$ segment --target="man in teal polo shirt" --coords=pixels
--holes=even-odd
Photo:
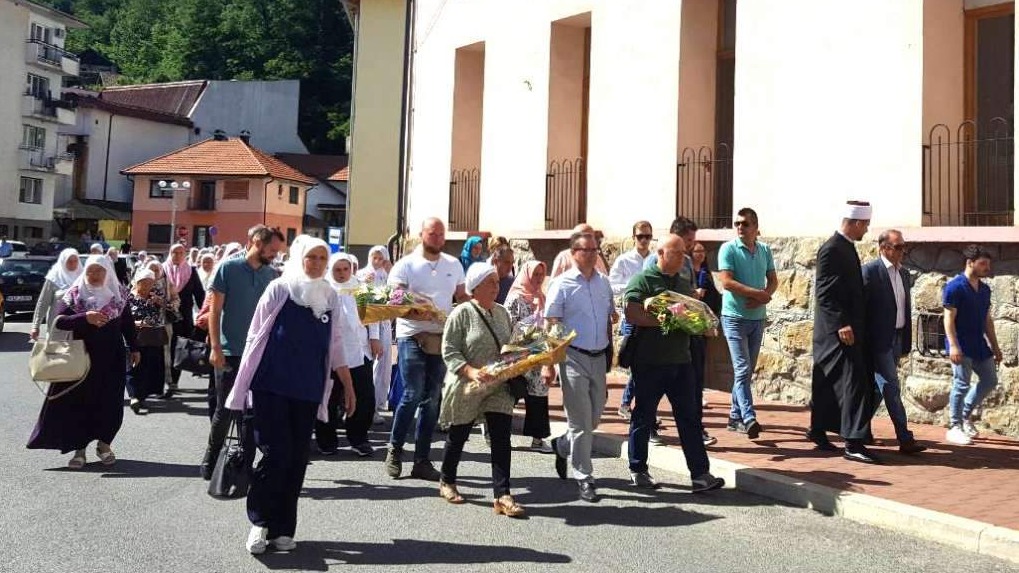
[[[718,257],[721,282],[724,290],[721,323],[730,352],[734,374],[731,409],[727,430],[748,434],[749,439],[756,439],[763,429],[756,417],[750,385],[762,341],[766,320],[766,307],[778,284],[773,258],[769,247],[757,240],[759,227],[757,214],[752,208],[740,209],[734,221],[737,237],[721,246]]]

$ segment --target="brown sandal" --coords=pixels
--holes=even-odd
[[[439,495],[448,502],[452,504],[462,504],[465,500],[459,493],[455,485],[442,482],[440,482],[439,491]]]
[[[496,515],[501,514],[513,518],[522,517],[525,513],[524,508],[515,502],[513,498],[508,494],[494,500],[493,510]]]

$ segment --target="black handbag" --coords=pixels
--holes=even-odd
[[[179,370],[187,371],[197,375],[208,375],[212,373],[213,369],[209,361],[209,346],[204,342],[186,338],[178,338],[174,350],[173,367]]]
[[[509,391],[514,400],[519,400],[527,397],[527,379],[523,376],[517,376],[506,381]],[[473,308],[485,325],[496,344],[497,348],[501,348],[502,345],[490,324],[481,311],[471,303]]]
[[[619,367],[626,368],[631,368],[636,354],[637,338],[639,331],[639,327],[634,327],[634,330],[629,334],[622,337],[617,356],[617,363]]]
[[[231,422],[229,431],[217,458],[208,489],[208,494],[215,498],[227,499],[243,497],[247,495],[250,483],[250,469],[247,465],[240,439],[237,435],[237,426],[236,417]],[[242,414],[236,412],[235,417]]]

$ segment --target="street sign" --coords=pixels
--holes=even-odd
[[[208,232],[209,236],[214,237],[218,234],[218,228],[215,226],[211,226],[208,228]]]

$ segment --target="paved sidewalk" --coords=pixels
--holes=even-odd
[[[802,496],[804,501],[789,499],[789,493],[774,495],[779,499],[817,508],[823,512],[847,514],[835,507],[847,497],[870,500],[868,512],[890,512],[884,520],[895,520],[898,513],[909,513],[907,506],[920,509],[920,536],[940,538],[929,530],[945,522],[954,531],[941,541],[976,548],[989,523],[996,534],[1005,535],[1013,546],[1005,552],[1019,558],[1019,476],[1019,440],[995,435],[980,436],[972,446],[956,446],[944,442],[945,428],[911,423],[916,438],[930,449],[915,456],[899,455],[891,421],[886,417],[876,417],[873,426],[877,444],[873,449],[882,459],[883,465],[868,465],[848,461],[837,455],[816,451],[804,435],[810,415],[805,407],[755,400],[758,417],[765,430],[757,440],[726,430],[730,394],[708,389],[705,393],[711,404],[704,412],[705,427],[719,442],[708,449],[715,473],[721,465],[737,475],[748,468],[759,470],[748,481],[770,480],[784,487],[824,486]],[[626,378],[614,373],[609,380],[609,399],[599,430],[603,439],[603,453],[619,454],[620,441],[626,438],[629,425],[615,414]],[[652,458],[672,460],[661,465],[680,465],[667,469],[685,471],[678,450],[679,442],[666,400],[659,411],[667,426],[662,433],[666,447],[652,448]],[[565,422],[560,389],[550,391],[550,412],[554,422]],[[959,539],[959,529],[972,534],[976,539]],[[831,499],[820,500],[817,492],[831,491]],[[883,500],[894,502],[873,510]],[[767,486],[756,492],[769,495]],[[901,515],[898,519],[907,522],[911,516]]]

